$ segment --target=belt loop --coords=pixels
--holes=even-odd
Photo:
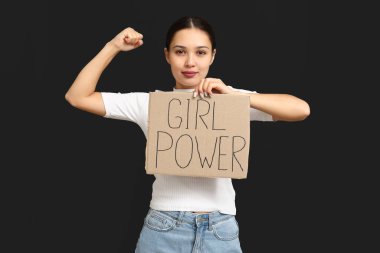
[[[211,218],[213,217],[211,217],[213,213],[209,213],[208,216],[208,230],[211,231],[212,229],[212,224],[211,224],[213,219]]]
[[[184,211],[180,211],[179,215],[176,222],[176,226],[179,226],[181,223],[185,212]]]

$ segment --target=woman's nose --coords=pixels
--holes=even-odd
[[[187,67],[191,67],[195,65],[194,57],[190,54],[189,54],[187,58],[185,63]]]

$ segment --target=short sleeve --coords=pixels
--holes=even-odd
[[[250,121],[273,121],[273,119],[272,115],[256,109],[254,108],[250,108]],[[256,91],[252,91],[241,89],[237,89],[231,86],[227,86],[229,87],[236,91],[244,93],[257,93]]]
[[[146,119],[148,112],[149,94],[141,92],[121,93],[101,92],[102,97],[106,112],[104,117],[114,119],[125,120],[133,122],[138,123]]]

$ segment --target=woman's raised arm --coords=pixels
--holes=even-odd
[[[121,51],[129,51],[135,49],[143,44],[143,35],[139,33],[132,28],[128,27],[121,32],[114,38],[104,46],[102,50],[82,69],[65,95],[65,99],[73,106],[79,109],[102,116],[106,113],[103,101],[100,92],[95,92],[97,84],[101,75],[105,69],[117,54]]]

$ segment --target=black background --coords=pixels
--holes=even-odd
[[[203,16],[214,26],[217,42],[217,56],[208,76],[221,78],[226,84],[263,93],[289,93],[306,100],[311,108],[311,116],[302,122],[251,122],[250,167],[247,180],[233,180],[236,193],[237,219],[240,226],[240,240],[243,251],[260,253],[285,251],[298,252],[338,252],[347,244],[346,239],[341,239],[341,231],[350,228],[339,208],[347,198],[339,182],[344,182],[346,175],[335,171],[350,163],[349,152],[340,152],[352,142],[338,122],[345,118],[339,111],[344,106],[335,103],[340,86],[332,74],[337,70],[336,55],[327,53],[335,43],[327,45],[328,29],[321,40],[320,29],[327,28],[319,15],[315,15],[308,1],[261,1],[214,1],[169,1],[159,2],[123,1],[60,3],[35,2],[31,3],[14,3],[1,18],[3,34],[2,45],[2,78],[4,83],[2,100],[4,137],[2,143],[7,151],[3,155],[3,161],[8,164],[4,180],[12,183],[5,190],[11,212],[16,218],[12,220],[7,235],[15,239],[10,252],[20,252],[19,247],[52,252],[133,252],[149,205],[154,177],[144,173],[145,136],[138,126],[130,122],[106,119],[73,108],[64,99],[65,94],[82,67],[97,54],[103,46],[124,28],[131,26],[144,35],[144,45],[139,49],[118,55],[104,72],[97,87],[97,91],[125,92],[138,91],[171,90],[174,84],[169,67],[164,58],[163,51],[166,30],[173,21],[184,15]]]

